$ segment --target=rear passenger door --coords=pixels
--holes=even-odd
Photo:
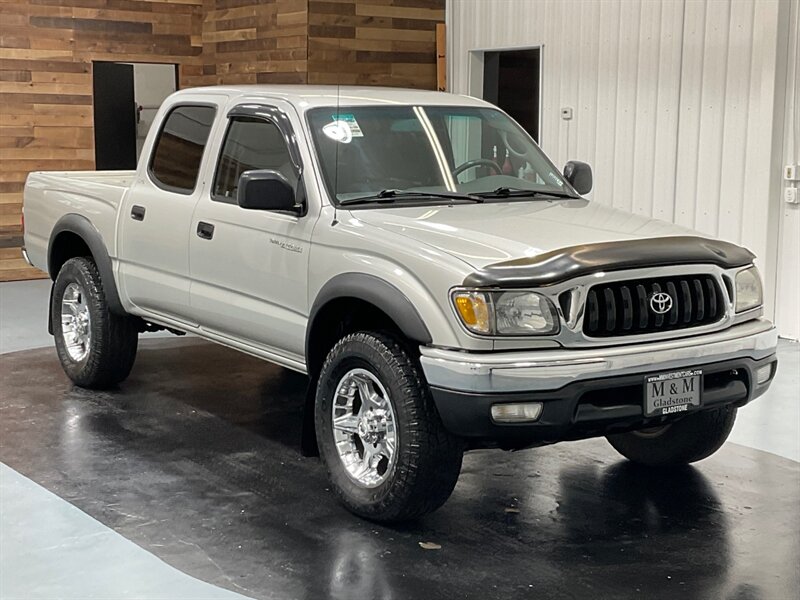
[[[217,114],[226,98],[221,96],[218,102],[204,97],[195,102],[185,95],[179,103],[163,108],[165,114],[159,131],[150,133],[154,140],[146,146],[151,149],[151,157],[142,159],[135,181],[120,210],[118,251],[120,288],[123,294],[145,316],[163,317],[190,324],[190,298],[189,245],[193,211],[203,188],[202,176],[206,148]]]
[[[307,313],[307,274],[310,240],[314,222],[309,214],[302,215],[240,208],[236,199],[240,175],[249,170],[270,169],[281,172],[298,192],[298,198],[304,198],[303,168],[300,150],[295,140],[295,129],[288,115],[290,106],[236,105],[228,114],[226,130],[217,155],[213,179],[197,205],[193,220],[190,253],[192,282],[191,291],[192,308],[197,322],[208,332],[254,346],[268,353],[272,351],[291,360],[302,361]]]

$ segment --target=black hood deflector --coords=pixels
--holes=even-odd
[[[693,236],[676,236],[580,245],[562,248],[531,257],[517,259],[491,264],[467,276],[464,281],[464,287],[489,287],[520,288],[553,285],[577,277],[603,272],[652,267],[692,264],[712,264],[724,268],[732,268],[751,264],[755,256],[748,250],[732,243]]]

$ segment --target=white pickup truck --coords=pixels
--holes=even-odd
[[[102,389],[123,382],[134,364],[138,332],[159,328],[191,333],[309,375],[311,430],[339,498],[352,512],[378,521],[414,518],[443,505],[457,482],[464,451],[475,448],[517,449],[602,435],[627,459],[654,466],[680,465],[708,457],[726,441],[738,409],[767,390],[776,371],[776,330],[762,315],[762,288],[752,253],[736,245],[701,237],[674,225],[622,212],[583,198],[593,185],[589,165],[570,161],[560,173],[519,125],[497,108],[474,98],[413,90],[290,86],[192,88],[170,96],[159,111],[135,172],[42,172],[29,174],[24,194],[25,256],[53,278],[50,327],[64,372],[79,386]]]

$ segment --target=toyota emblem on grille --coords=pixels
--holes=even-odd
[[[663,292],[659,292],[652,295],[650,299],[650,308],[657,314],[666,314],[672,309],[673,303],[673,298],[668,294]]]

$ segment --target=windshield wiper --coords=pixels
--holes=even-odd
[[[368,203],[392,203],[399,198],[441,198],[455,200],[467,200],[480,203],[484,201],[482,197],[475,195],[454,193],[438,192],[427,192],[407,191],[395,189],[384,189],[376,194],[364,197],[350,198],[339,200],[339,205],[350,205]]]
[[[476,192],[472,195],[484,198],[500,198],[523,197],[547,196],[551,197],[575,199],[580,198],[567,192],[555,191],[535,190],[516,188],[500,187],[492,191],[482,192]]]

